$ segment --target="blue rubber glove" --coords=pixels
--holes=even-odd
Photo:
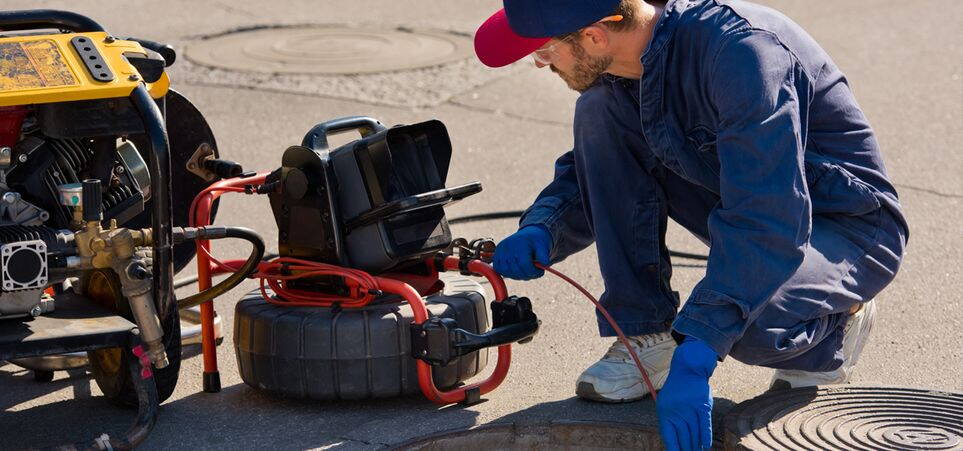
[[[550,265],[550,255],[552,244],[552,238],[547,228],[539,225],[528,225],[502,240],[497,246],[493,258],[493,264],[495,271],[505,277],[518,280],[528,280],[544,276],[544,271],[534,266],[533,259],[546,266]]]
[[[675,351],[671,362],[669,375],[663,387],[658,393],[657,403],[660,431],[666,450],[670,451],[678,450],[710,449],[712,444],[712,433],[711,414],[713,402],[709,380],[717,364],[718,354],[703,341],[692,337],[687,337]]]

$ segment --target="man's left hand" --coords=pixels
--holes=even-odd
[[[688,336],[675,351],[671,362],[669,375],[657,398],[657,409],[661,434],[666,450],[682,450],[709,449],[712,444],[712,435],[711,414],[713,402],[709,381],[717,363],[718,355],[704,341]]]

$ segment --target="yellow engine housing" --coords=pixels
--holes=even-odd
[[[107,32],[87,32],[44,35],[19,36],[0,38],[0,106],[35,104],[124,97],[128,97],[136,86],[143,80],[135,67],[124,57],[124,53],[147,54],[138,42],[109,38]],[[70,41],[77,36],[86,36],[96,47],[114,74],[114,80],[107,82],[96,81],[91,75]],[[168,76],[166,72],[155,83],[145,83],[153,99],[166,95],[170,83]],[[133,81],[131,75],[137,76]]]

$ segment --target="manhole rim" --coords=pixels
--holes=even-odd
[[[463,31],[425,26],[413,26],[395,23],[377,22],[356,23],[346,22],[328,22],[324,23],[264,24],[246,25],[211,33],[188,36],[181,42],[180,54],[192,64],[204,68],[221,70],[233,73],[249,75],[335,77],[343,76],[363,76],[417,71],[443,67],[471,60],[474,53],[472,42],[473,35]],[[244,70],[226,67],[198,59],[192,53],[191,48],[208,41],[240,34],[270,30],[288,30],[291,29],[350,30],[362,31],[367,30],[420,34],[431,36],[451,36],[457,39],[465,39],[462,43],[455,43],[458,47],[455,52],[468,50],[464,55],[418,66],[398,69],[394,68],[340,72]]]
[[[600,428],[619,429],[631,432],[651,434],[657,437],[659,436],[658,427],[626,422],[581,420],[552,420],[545,422],[495,422],[472,426],[465,428],[454,428],[416,437],[399,444],[393,445],[387,449],[391,451],[402,451],[412,449],[422,445],[428,445],[435,441],[443,439],[454,439],[481,432],[490,432],[508,428],[512,432],[544,428],[579,426],[588,426]]]
[[[728,449],[743,449],[743,440],[756,441],[762,443],[781,442],[785,438],[780,434],[771,435],[764,432],[772,430],[775,419],[768,419],[760,437],[756,428],[742,430],[751,424],[756,424],[764,420],[752,412],[781,412],[777,419],[784,419],[797,415],[804,416],[807,423],[820,416],[809,417],[809,410],[821,414],[826,411],[827,406],[837,406],[856,402],[860,396],[876,395],[880,403],[884,401],[883,396],[890,396],[922,404],[928,400],[941,401],[939,409],[948,409],[958,405],[963,409],[963,392],[950,390],[889,385],[868,385],[839,384],[808,387],[764,393],[752,398],[741,402],[727,411],[722,420],[724,446]],[[959,438],[963,438],[959,433],[941,426],[934,426]],[[848,395],[854,399],[832,399],[831,395]],[[811,397],[809,403],[799,404],[799,399]],[[811,403],[820,395],[826,396],[815,404]],[[780,429],[791,422],[787,420],[775,429]],[[890,421],[883,412],[881,421]],[[901,411],[898,405],[891,408]],[[841,440],[846,441],[850,437],[845,437]],[[910,426],[927,426],[914,424]],[[915,395],[920,398],[910,398]],[[869,434],[868,439],[874,439]],[[859,414],[854,412],[847,415]]]

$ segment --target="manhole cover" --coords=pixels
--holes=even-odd
[[[418,31],[401,28],[391,29],[368,29],[333,26],[302,26],[298,27],[272,27],[233,32],[198,41],[187,48],[186,56],[196,63],[235,71],[295,74],[357,74],[412,69],[440,65],[461,60],[472,56],[472,43],[470,38],[457,34],[438,31]]]
[[[736,406],[726,416],[726,449],[845,449],[922,450],[963,450],[963,394],[890,387],[827,387],[822,388],[798,389],[765,394]]]
[[[485,450],[623,450],[629,449],[662,450],[663,446],[656,429],[630,424],[583,422],[554,422],[547,424],[522,425],[508,424],[497,424],[487,425],[472,429],[438,434],[406,443],[395,447],[396,450],[427,451],[456,449],[460,451]]]

